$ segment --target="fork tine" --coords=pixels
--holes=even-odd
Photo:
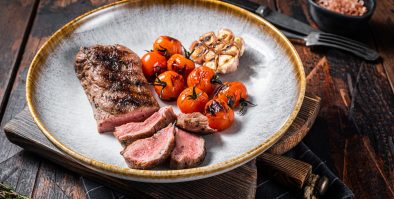
[[[363,58],[370,61],[373,61],[379,58],[379,56],[375,54],[371,54],[367,52],[361,52],[357,50],[353,50],[352,48],[349,48],[349,46],[339,45],[323,41],[314,41],[313,43],[309,43],[308,47],[309,46],[318,45],[322,46],[326,46],[335,48],[340,49],[345,51],[350,52],[353,54]]]
[[[337,35],[333,34],[324,32],[320,32],[320,34],[328,37],[333,37],[345,40],[358,44],[362,46],[366,46],[367,48],[367,45],[363,43],[356,40],[351,39],[340,35]]]
[[[345,43],[327,39],[319,38],[313,43],[310,44],[313,45],[319,45],[328,46],[341,49],[352,53],[358,56],[362,57],[367,60],[372,61],[373,61],[379,58],[379,54],[376,52],[367,48],[361,48],[345,44]]]
[[[376,59],[380,57],[378,53],[377,52],[373,50],[368,48],[369,47],[363,47],[351,45],[349,45],[346,43],[341,42],[334,40],[319,38],[318,39],[318,40],[323,42],[330,43],[342,46],[346,48],[353,49],[351,50],[357,51],[361,53],[365,54],[374,59]]]
[[[325,38],[331,40],[337,40],[335,41],[346,43],[346,44],[354,46],[360,48],[370,48],[367,45],[357,41],[349,39],[349,38],[344,37],[336,35],[335,35],[328,33],[319,33],[319,35],[323,38]]]
[[[338,41],[325,38],[319,38],[318,41],[323,42],[329,43],[341,46],[352,49],[353,50],[361,52],[364,52],[363,48],[360,48],[352,45],[348,45],[342,42],[340,42]]]

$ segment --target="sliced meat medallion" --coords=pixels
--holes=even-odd
[[[127,145],[138,139],[149,137],[153,135],[156,132],[165,127],[169,124],[174,122],[176,120],[176,116],[171,106],[162,107],[159,111],[153,114],[143,122],[131,122],[115,128],[114,135],[123,145]]]
[[[170,156],[171,152],[174,148],[175,142],[174,130],[175,128],[173,124],[169,124],[167,127],[161,130],[157,133],[151,137],[143,139],[138,140],[127,146],[121,153],[130,168],[141,169],[148,169],[156,166],[166,160]]]
[[[187,131],[199,134],[208,134],[217,132],[216,130],[209,127],[208,118],[202,114],[198,112],[193,112],[195,113],[184,114],[182,113],[177,116],[177,121],[176,125],[180,128],[181,128]]]
[[[205,151],[205,140],[200,136],[186,132],[176,127],[175,134],[175,147],[171,154],[170,167],[176,169],[181,169],[194,167],[201,163],[204,160],[206,152]]]
[[[121,45],[96,45],[91,47],[82,47],[76,56],[75,70],[76,74],[84,89],[93,108],[94,116],[97,122],[99,132],[113,131],[115,127],[130,122],[138,122],[143,121],[159,109],[159,105],[149,90],[148,83],[143,74],[141,66],[141,61],[137,54],[126,47]]]

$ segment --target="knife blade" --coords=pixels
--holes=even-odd
[[[272,10],[269,7],[245,0],[221,0],[224,2],[232,4],[252,12],[259,15],[265,19],[273,24],[289,31],[292,31],[305,36],[312,32],[322,32],[318,30],[313,28],[307,24],[293,18]]]

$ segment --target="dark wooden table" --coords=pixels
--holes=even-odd
[[[353,191],[357,198],[394,198],[394,35],[394,0],[379,0],[375,12],[368,26],[353,37],[375,48],[384,59],[375,63],[369,63],[346,53],[332,49],[310,49],[294,40],[294,44],[303,61],[306,73],[318,73],[319,82],[307,86],[310,92],[320,95],[322,99],[322,106],[319,116],[310,133],[305,139],[311,148],[334,169],[337,174]],[[0,118],[2,127],[25,107],[25,81],[30,62],[39,48],[48,38],[55,31],[69,21],[85,12],[109,2],[102,0],[0,0],[0,90]],[[13,187],[20,193],[35,198],[84,198],[85,194],[78,176],[64,168],[47,161],[10,143],[1,131],[0,136],[0,181]],[[261,0],[257,1],[281,12],[313,25],[308,13],[305,0]],[[12,171],[10,175],[4,176],[1,171]]]

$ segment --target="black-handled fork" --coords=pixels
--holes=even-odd
[[[363,43],[348,39],[348,38],[328,33],[320,32],[311,32],[306,36],[285,30],[281,29],[282,33],[289,38],[293,38],[300,39],[304,40],[306,46],[323,46],[335,48],[343,50],[365,59],[369,61],[373,61],[377,60],[380,56],[377,52],[371,49]]]

